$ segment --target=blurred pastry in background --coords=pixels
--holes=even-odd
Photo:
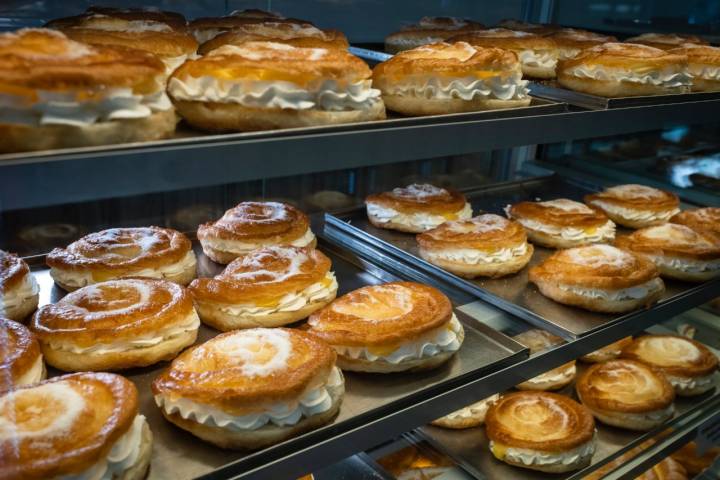
[[[323,211],[329,211],[338,210],[356,205],[359,202],[352,196],[336,190],[321,190],[309,195],[304,198],[305,203],[312,208]]]
[[[152,7],[142,8],[144,7],[120,8],[110,7],[104,6],[90,5],[82,16],[104,16],[122,19],[131,21],[136,20],[145,20],[167,24],[176,30],[184,30],[187,25],[187,21],[183,15],[176,12],[160,10]]]
[[[500,396],[498,393],[477,402],[435,420],[431,422],[431,425],[450,429],[464,429],[477,427],[483,425],[488,410],[492,404],[499,400]]]
[[[709,45],[709,42],[695,35],[682,35],[671,33],[645,33],[640,35],[628,38],[623,42],[627,43],[647,45],[648,46],[663,50],[670,50],[674,48],[679,47],[685,44],[702,45]]]
[[[26,318],[36,310],[39,300],[39,286],[28,265],[24,260],[16,255],[0,250],[0,316],[19,322],[24,322]]]
[[[519,31],[523,31],[541,35],[548,35],[565,28],[561,26],[554,24],[531,23],[514,19],[504,19],[496,25],[499,27]]]
[[[27,327],[19,323],[0,316],[0,356],[0,395],[21,386],[35,384],[45,379],[47,374],[40,347],[37,338]]]
[[[520,390],[558,390],[563,388],[570,384],[575,378],[577,370],[575,360],[574,360],[527,380],[515,387]],[[565,343],[563,339],[549,332],[539,329],[532,329],[514,336],[513,339],[523,345],[529,348],[531,355],[544,351],[560,344]]]
[[[599,363],[615,359],[620,357],[623,348],[630,344],[633,338],[630,336],[621,339],[606,346],[580,357],[580,360],[587,363]]]
[[[711,466],[714,461],[720,456],[720,447],[708,447],[701,456],[700,449],[697,443],[693,441],[688,443],[676,451],[671,454],[672,459],[681,464],[685,469],[689,475],[697,476]]]
[[[194,204],[189,206],[178,209],[170,216],[169,227],[178,229],[180,232],[195,231],[199,225],[218,217],[223,213],[221,208],[215,206],[210,204]]]
[[[453,460],[447,456],[423,444],[418,445],[412,444],[377,459],[378,464],[395,478],[401,480],[426,480],[441,479],[448,475],[450,479],[454,478],[454,470],[458,468]]]
[[[402,28],[397,32],[392,33],[385,38],[385,51],[394,54],[402,51],[416,48],[425,45],[441,42],[461,32],[471,31],[484,28],[482,24],[471,20],[449,17],[423,17],[417,24],[409,25]]]
[[[202,17],[194,19],[188,23],[188,30],[195,38],[200,45],[225,32],[230,31],[237,27],[241,27],[248,24],[259,24],[267,22],[291,24],[302,26],[312,26],[312,23],[307,21],[298,19],[286,18],[276,13],[259,10],[236,10],[225,16],[221,17]]]
[[[704,232],[708,232],[720,238],[720,208],[716,207],[707,207],[685,210],[675,215],[670,219],[670,223],[684,225],[696,231]]]
[[[569,28],[562,28],[547,35],[547,37],[553,39],[557,44],[559,60],[571,58],[575,57],[582,50],[606,43],[618,41],[616,37],[579,29]]]
[[[26,227],[21,229],[18,234],[18,238],[31,247],[28,253],[32,254],[45,253],[56,247],[66,245],[80,237],[84,233],[84,229],[80,226],[68,223],[46,223]]]
[[[691,90],[694,92],[703,92],[716,91],[720,90],[720,47],[715,47],[708,45],[684,44],[677,48],[670,50],[670,53],[685,55],[688,57],[688,72],[691,77]]]
[[[641,228],[666,223],[671,217],[680,212],[678,197],[674,193],[642,185],[632,184],[627,184],[610,187],[601,192],[585,195],[584,200],[587,204],[600,209],[612,220],[619,225],[631,228]]]
[[[670,457],[666,457],[633,480],[688,480],[687,472],[680,463]],[[593,471],[588,475],[584,476],[582,480],[600,480],[604,478],[609,474],[625,464],[653,444],[651,439],[629,450],[610,462]]]

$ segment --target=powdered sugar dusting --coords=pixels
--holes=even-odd
[[[442,188],[429,184],[411,184],[404,188],[399,187],[392,190],[392,194],[397,197],[404,198],[409,198],[422,199],[432,197],[444,197],[450,195],[448,191]]]
[[[301,250],[289,247],[277,246],[279,247],[269,247],[251,253],[234,261],[219,277],[227,277],[247,282],[260,283],[272,283],[281,282],[288,278],[297,275],[301,272],[300,267],[310,259],[307,254]],[[283,270],[275,271],[271,271],[266,268],[267,264],[278,259],[285,260],[288,264]]]
[[[458,221],[449,221],[444,224],[447,229],[453,232],[462,233],[469,233],[473,232],[482,233],[486,233],[491,231],[502,230],[506,228],[510,223],[508,220],[498,215],[492,214],[483,214],[468,220]]]
[[[630,264],[633,258],[631,254],[612,246],[603,244],[568,249],[563,252],[566,257],[575,264],[596,268],[609,265],[618,268],[622,268]]]
[[[648,186],[635,184],[627,184],[625,185],[620,185],[608,188],[605,192],[613,196],[624,199],[645,199],[649,200],[663,198],[664,194],[662,191]]]

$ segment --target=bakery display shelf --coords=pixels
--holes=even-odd
[[[374,436],[365,434],[368,426],[393,436],[426,422],[430,418],[420,418],[402,431],[383,425],[385,421],[402,414],[403,410],[527,357],[527,349],[499,332],[477,321],[468,314],[455,310],[465,329],[466,334],[462,349],[445,365],[429,372],[386,375],[369,375],[346,373],[346,392],[340,412],[331,424],[256,452],[235,452],[218,448],[204,442],[167,422],[155,404],[150,388],[151,382],[168,363],[122,372],[138,386],[140,410],[147,418],[155,439],[152,463],[149,479],[182,478],[272,478],[298,476],[307,468],[317,469],[342,459],[372,445],[355,441],[359,436],[372,443]],[[339,286],[339,295],[366,285],[398,280],[398,276],[382,268],[360,259],[343,249],[321,240],[319,248],[331,258]],[[54,285],[41,255],[27,259],[41,288],[40,305],[58,301],[66,293]],[[209,260],[196,245],[199,276],[214,276],[224,268]],[[202,325],[197,344],[210,339],[220,332]],[[448,411],[458,405],[436,403],[436,407]],[[290,454],[293,462],[282,462]],[[51,369],[51,376],[61,373]]]
[[[386,250],[404,261],[473,295],[529,322],[569,339],[574,339],[590,334],[613,324],[626,323],[651,314],[658,306],[625,314],[600,314],[560,304],[542,295],[535,286],[528,281],[528,268],[546,259],[554,250],[537,246],[528,266],[516,274],[496,279],[482,278],[470,280],[461,278],[427,262],[419,256],[415,235],[375,227],[369,222],[364,208],[357,208],[335,215],[327,215],[328,233],[333,238],[344,235],[349,235],[369,244]],[[581,201],[584,195],[596,189],[593,185],[556,175],[527,179],[487,186],[464,192],[475,213],[488,212],[503,215],[503,207],[520,201],[561,198],[568,198]],[[659,305],[675,303],[687,308],[697,306],[714,295],[720,295],[720,278],[699,285],[670,280],[666,281],[666,291]]]

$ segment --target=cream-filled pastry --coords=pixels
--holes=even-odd
[[[478,427],[484,424],[485,419],[487,412],[491,405],[498,401],[500,397],[498,393],[467,406],[435,420],[431,422],[431,425],[452,429],[462,429]]]
[[[684,225],[696,231],[707,233],[720,238],[720,207],[706,207],[694,209],[685,210],[671,217],[670,223]]]
[[[696,396],[715,388],[715,373],[718,368],[718,357],[704,345],[699,342],[685,337],[673,335],[645,335],[635,339],[632,344],[623,349],[622,357],[639,361],[652,366],[661,371],[673,386],[677,395],[682,396]]]
[[[514,52],[517,56],[521,65],[523,76],[544,79],[554,78],[558,57],[558,46],[553,39],[529,32],[511,30],[503,28],[493,28],[495,29],[479,30],[451,37],[448,41],[455,42],[466,42],[476,47],[494,47]]]
[[[694,92],[707,92],[720,90],[720,47],[716,47],[708,45],[685,44],[669,51],[669,53],[684,55],[688,57],[688,72],[691,77],[691,90]]]
[[[373,86],[382,92],[383,101],[388,109],[407,115],[424,115],[454,113],[526,106],[531,102],[526,81],[522,79],[522,71],[519,61],[514,53],[496,48],[474,47],[465,42],[432,44],[401,52],[390,59],[376,66],[373,71]]]
[[[580,357],[580,360],[586,363],[600,363],[616,359],[621,356],[622,350],[632,342],[633,338],[630,336],[621,339],[606,346],[594,351]]]
[[[269,22],[313,26],[310,22],[297,19],[286,18],[276,13],[253,9],[248,10],[237,10],[232,12],[228,15],[221,17],[202,17],[194,19],[188,24],[188,30],[196,39],[201,44],[209,41],[221,34],[232,30],[236,28],[241,28],[245,25]]]
[[[581,203],[567,199],[557,199],[540,202],[523,202],[510,206],[507,210],[508,216],[518,222],[524,227],[531,242],[543,246],[553,248],[568,248],[598,243],[612,242],[615,237],[615,224],[600,210],[591,208]]]
[[[666,223],[676,214],[680,212],[678,198],[674,193],[642,185],[632,184],[626,184],[610,187],[598,193],[589,194],[584,197],[585,203],[601,210],[612,220],[619,225],[632,228],[641,228]]]
[[[563,28],[546,35],[557,43],[558,55],[559,60],[573,58],[583,50],[589,48],[606,43],[618,41],[615,37],[584,30],[571,28]]]
[[[448,221],[433,229],[416,236],[420,256],[429,262],[462,277],[473,278],[478,276],[499,277],[517,272],[526,266],[533,254],[533,246],[527,243],[527,238],[524,228],[518,223],[494,214],[485,214],[465,220]]]
[[[226,264],[239,257],[247,254],[254,250],[270,246],[315,247],[317,240],[310,227],[309,219],[306,214],[289,204],[276,202],[243,202],[228,210],[219,220],[203,224],[198,227],[197,236],[206,255],[216,262]]]
[[[89,45],[71,40],[59,31],[44,29],[23,29],[0,34],[0,152],[38,150],[98,145],[159,139],[168,136],[175,131],[176,118],[172,105],[165,92],[165,65],[154,55],[140,50],[104,45]]]
[[[46,262],[50,269],[50,273],[56,284],[68,291],[107,280],[132,276],[137,277],[166,279],[186,286],[195,277],[197,262],[190,240],[184,235],[176,230],[158,227],[137,227],[135,228],[114,228],[90,234],[72,243],[65,248],[54,248],[47,257]]]
[[[200,322],[189,293],[181,286],[169,281],[143,278],[128,278],[102,282],[79,289],[65,296],[56,303],[43,306],[34,314],[30,327],[38,338],[46,360],[48,364],[65,371],[101,371],[118,370],[151,365],[163,360],[170,360],[196,340]]]
[[[425,45],[442,42],[459,33],[482,29],[483,25],[477,22],[465,19],[450,17],[423,17],[417,24],[409,25],[404,27],[400,30],[389,35],[385,39],[385,51],[394,54],[402,51],[416,48]]]
[[[507,29],[528,32],[544,36],[549,35],[560,30],[566,30],[563,27],[556,24],[538,23],[533,23],[512,19],[505,19],[497,24],[497,27],[501,27]]]
[[[472,217],[472,208],[463,194],[455,190],[442,188],[427,184],[412,184],[404,188],[399,187],[387,192],[369,195],[365,201],[369,222],[376,227],[412,233],[420,233],[433,229],[447,221],[456,220],[465,220]]]
[[[662,276],[685,281],[700,282],[709,280],[720,275],[720,237],[700,230],[696,231],[687,226],[669,223],[661,225],[638,230],[629,235],[619,237],[616,243],[618,247],[631,251],[655,263]]]
[[[578,307],[597,312],[616,313],[628,312],[654,303],[661,297],[665,290],[664,284],[660,277],[660,273],[653,263],[639,255],[608,245],[600,244],[558,251],[529,270],[529,281],[536,284],[543,295],[557,302]]]
[[[647,431],[662,424],[673,416],[675,393],[673,387],[660,371],[644,363],[627,359],[619,359],[595,364],[588,368],[578,379],[576,386],[578,396],[583,405],[588,408],[599,421],[609,425],[632,430]]]
[[[86,11],[79,15],[71,17],[64,17],[52,20],[47,23],[45,27],[52,28],[63,28],[80,24],[87,21],[102,23],[105,20],[111,22],[115,19],[126,21],[161,23],[170,26],[173,30],[180,31],[184,31],[188,22],[183,15],[176,12],[160,10],[152,7],[119,8],[103,6],[91,5]],[[92,17],[94,20],[87,20]]]
[[[138,392],[133,382],[118,375],[107,373],[78,373],[53,378],[34,385],[25,386],[0,396],[0,450],[2,457],[0,464],[0,478],[7,480],[68,480],[77,479],[126,480],[143,480],[150,465],[153,437],[145,417],[138,410]]]
[[[326,307],[312,314],[308,321],[309,331],[331,345],[338,354],[338,364],[343,370],[387,373],[391,372],[424,370],[434,368],[448,361],[459,349],[464,339],[464,329],[454,313],[449,299],[436,288],[412,282],[394,282],[385,284],[362,287],[340,297]]]
[[[515,387],[520,390],[558,390],[567,386],[574,380],[577,372],[576,367],[576,363],[574,360],[537,376],[529,379]],[[535,354],[564,343],[561,338],[547,331],[538,329],[531,329],[513,337],[514,340],[530,349],[530,355]]]
[[[701,455],[701,450],[697,442],[691,441],[672,454],[672,459],[681,464],[687,472],[693,478],[709,468],[720,454],[720,447],[712,447],[703,451]]]
[[[338,286],[329,258],[319,251],[309,247],[286,247],[274,246],[255,250],[231,262],[220,275],[213,278],[200,278],[193,281],[189,287],[201,318],[204,323],[223,331],[245,328],[282,326],[307,318],[310,314],[323,307],[335,299]]]
[[[0,317],[21,322],[36,310],[39,300],[39,287],[26,262],[16,255],[0,250]]]
[[[561,60],[557,67],[557,78],[559,85],[568,89],[604,97],[621,97],[684,93],[689,89],[691,78],[687,70],[688,64],[687,56],[670,53],[653,47],[638,44],[618,43],[611,42],[583,50],[576,56]]]
[[[371,86],[371,71],[365,62],[342,49],[334,48],[307,48],[272,42],[248,42],[241,45],[224,45],[197,59],[188,61],[173,73],[168,83],[168,93],[178,111],[188,123],[197,128],[213,131],[248,131],[336,124],[385,119],[385,108],[379,91]]]
[[[39,344],[33,333],[20,323],[0,317],[0,393],[25,385],[35,384],[45,379],[47,373]]]
[[[704,45],[709,45],[709,42],[695,35],[686,35],[654,33],[646,33],[625,39],[625,43],[640,44],[663,50],[670,50],[681,46],[685,44]]]
[[[183,352],[151,385],[155,400],[166,419],[202,439],[223,448],[240,449],[255,449],[279,442],[330,422],[338,411],[344,394],[344,381],[342,373],[335,365],[336,357],[334,350],[316,337],[303,331],[281,328],[266,329],[259,328],[228,332]]]
[[[497,459],[514,466],[551,473],[561,473],[580,469],[588,466],[596,449],[595,424],[593,417],[588,409],[566,396],[545,392],[515,392],[503,396],[489,410],[486,417],[486,432],[490,442],[489,446],[492,453]]]

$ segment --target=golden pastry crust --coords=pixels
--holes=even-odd
[[[0,293],[4,293],[21,285],[26,275],[30,275],[30,269],[26,262],[15,254],[0,250]]]
[[[668,50],[678,47],[684,44],[709,45],[709,42],[697,36],[693,35],[664,34],[656,33],[645,33],[638,36],[631,37],[626,39],[625,43],[646,45],[657,49]]]
[[[27,374],[42,356],[39,344],[33,333],[20,323],[0,317],[0,351],[0,385],[0,393],[14,389],[23,375]]]
[[[592,440],[594,435],[595,423],[592,414],[583,406],[566,396],[547,392],[514,392],[505,395],[497,402],[490,407],[485,420],[487,434],[490,440],[509,447],[537,450],[548,452],[559,452],[575,448]]]
[[[257,12],[249,12],[233,12],[232,14],[222,17],[205,17],[197,18],[189,22],[188,29],[202,44],[207,41],[222,33],[234,30],[236,28],[241,28],[245,25],[252,24],[259,24],[267,22],[280,23],[301,26],[315,26],[310,22],[292,18],[286,18],[275,16],[267,16],[272,14],[264,15],[269,12],[255,11]]]
[[[365,201],[366,204],[377,204],[404,213],[428,213],[440,215],[452,215],[463,209],[467,201],[463,194],[455,190],[436,187],[428,184],[413,184],[403,188],[396,188],[391,191],[368,195]],[[454,220],[452,217],[447,220]]]
[[[639,476],[634,480],[688,480],[687,472],[681,465],[671,457],[667,457]],[[609,463],[599,468],[588,475],[583,477],[583,480],[600,480],[613,471],[635,457],[645,449],[652,445],[652,441],[647,441],[625,453]]]
[[[580,360],[587,363],[600,363],[618,358],[622,354],[622,349],[629,345],[633,340],[632,336],[628,336],[599,349],[582,356]]]
[[[33,278],[28,265],[24,260],[16,255],[0,250],[0,298],[19,296],[21,301],[15,302],[10,302],[6,300],[4,306],[0,308],[0,316],[4,316],[11,320],[20,321],[25,321],[29,315],[33,313],[37,308],[39,300],[39,294],[37,284]],[[28,283],[37,293],[26,292]]]
[[[601,210],[613,221],[621,225],[633,228],[639,228],[666,223],[662,216],[679,210],[679,198],[674,193],[642,185],[632,184],[626,184],[608,188],[601,192],[586,195],[584,199],[585,203]],[[618,207],[625,210],[660,215],[656,218],[633,218],[623,211],[614,211],[612,207]]]
[[[671,223],[684,225],[696,231],[704,232],[708,232],[720,238],[720,208],[716,207],[707,207],[683,211],[673,216],[670,220]]]
[[[667,375],[683,377],[700,377],[710,375],[718,369],[718,358],[703,344],[694,340],[677,335],[644,335],[635,339],[630,345],[623,349],[622,358],[632,359],[652,366]]]
[[[520,390],[557,390],[563,388],[568,385],[574,380],[576,372],[576,363],[574,360],[569,362],[528,380],[517,385],[516,388]],[[560,344],[565,343],[563,339],[547,331],[539,329],[530,329],[513,337],[514,340],[529,348],[531,355],[543,351]],[[559,376],[562,378],[555,380],[551,379],[555,376]]]
[[[553,39],[556,43],[558,48],[563,49],[577,49],[581,50],[605,43],[618,41],[616,37],[580,29],[568,28],[562,28],[551,33],[546,37]]]
[[[463,32],[467,32],[484,28],[483,24],[469,20],[450,17],[424,17],[416,24],[407,26],[396,32],[392,33],[385,38],[385,50],[389,53],[396,53],[421,46],[444,41],[451,37]]]
[[[198,44],[194,38],[188,34],[176,31],[130,31],[118,30],[112,31],[78,27],[70,27],[61,30],[67,37],[75,41],[93,45],[114,45],[146,51],[161,57],[175,57],[194,54],[197,50]]]
[[[512,19],[505,19],[499,22],[497,26],[507,29],[519,31],[523,31],[545,36],[561,30],[566,30],[562,26],[554,24],[531,23]]]
[[[692,78],[691,85],[691,91],[695,92],[712,91],[720,90],[720,80],[716,73],[718,68],[720,68],[720,47],[715,47],[708,45],[686,44],[668,51],[670,53],[684,55],[688,56],[688,72]]]
[[[700,231],[696,231],[684,225],[672,223],[640,229],[628,235],[618,237],[616,244],[620,248],[632,251],[638,254],[668,256],[707,261],[720,259],[720,242],[712,236]]]
[[[432,421],[430,425],[451,429],[464,429],[477,427],[484,424],[487,411],[491,405],[497,401],[500,397],[497,393],[491,396],[457,411]]]
[[[555,50],[557,46],[556,42],[550,38],[527,32],[511,30],[504,28],[492,28],[494,29],[478,30],[467,33],[462,33],[449,39],[449,41],[460,42],[466,42],[473,46],[486,47],[494,47],[502,49],[514,51],[523,50]]]
[[[491,252],[504,248],[512,248],[526,243],[527,239],[524,229],[519,223],[494,214],[483,214],[467,220],[448,221],[433,229],[415,236],[421,249],[432,250],[440,250],[450,248],[463,248],[474,249]]]
[[[683,466],[689,475],[696,476],[708,468],[720,454],[720,448],[714,447],[707,449],[703,455],[699,455],[698,446],[694,441],[688,443],[675,452],[671,454],[672,458]]]
[[[138,8],[117,8],[101,6],[90,6],[83,14],[71,17],[66,17],[52,20],[45,25],[53,29],[68,26],[77,26],[83,24],[107,20],[140,21],[144,21],[157,22],[165,24],[176,30],[184,30],[187,23],[184,16],[175,12]]]
[[[419,337],[448,323],[453,315],[452,306],[446,295],[432,287],[412,282],[392,282],[384,284],[363,287],[340,297],[326,307],[310,316],[308,323],[310,332],[332,345],[367,347],[395,347]]]
[[[0,477],[9,480],[37,480],[84,471],[109,454],[114,443],[129,430],[138,412],[137,390],[133,383],[121,376],[107,373],[80,373],[56,377],[35,385],[23,387],[0,398],[0,418],[14,425],[19,431],[26,432],[25,436],[10,435],[0,439],[0,453],[5,461],[0,462]],[[83,403],[70,405],[65,402],[65,397],[52,390],[56,384],[58,389],[71,389]],[[20,415],[24,411],[32,411],[34,415]],[[40,426],[38,418],[43,419]]]

